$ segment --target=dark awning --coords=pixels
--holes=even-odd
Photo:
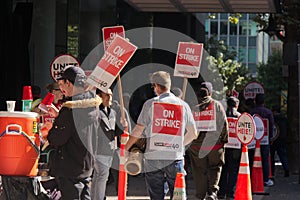
[[[280,0],[123,0],[132,6],[136,9],[140,11],[147,12],[179,12],[202,13],[262,13],[275,13],[276,9],[275,2]]]

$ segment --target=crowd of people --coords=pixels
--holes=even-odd
[[[241,154],[241,144],[230,145],[233,142],[238,143],[238,139],[234,140],[228,123],[231,119],[236,120],[241,114],[238,110],[242,112],[248,112],[252,115],[257,114],[267,121],[267,132],[264,142],[261,146],[261,151],[264,185],[269,186],[275,185],[270,174],[274,174],[275,155],[277,152],[285,172],[284,176],[289,176],[289,169],[286,155],[285,142],[288,126],[282,115],[278,106],[271,110],[265,107],[264,102],[265,98],[264,94],[257,94],[255,99],[249,100],[240,107],[240,102],[238,98],[231,96],[227,97],[227,108],[225,109],[219,101],[213,98],[213,85],[209,82],[203,82],[195,90],[197,97],[197,105],[190,105],[182,99],[182,91],[178,88],[172,88],[170,73],[163,71],[154,72],[150,77],[151,85],[156,96],[146,101],[137,117],[136,124],[131,131],[131,120],[128,113],[130,94],[126,95],[125,108],[126,118],[121,117],[120,106],[117,101],[113,101],[113,94],[111,89],[104,91],[98,89],[94,91],[85,89],[86,76],[81,68],[72,66],[65,69],[57,81],[47,86],[47,91],[54,94],[53,106],[49,106],[47,114],[37,108],[41,101],[39,94],[32,108],[32,112],[38,112],[42,117],[43,125],[40,130],[44,130],[41,135],[43,151],[47,148],[53,150],[49,159],[49,174],[55,178],[56,191],[49,199],[90,199],[101,200],[105,199],[106,187],[110,176],[115,182],[116,195],[118,191],[118,177],[120,138],[125,129],[130,131],[130,135],[125,147],[127,157],[132,147],[143,137],[145,142],[143,152],[144,162],[143,174],[145,175],[146,187],[151,199],[163,200],[168,192],[173,197],[176,174],[180,172],[186,174],[185,165],[190,164],[196,192],[195,198],[209,200],[234,198]],[[254,151],[249,150],[249,156],[250,166],[252,166]],[[273,138],[273,127],[277,127],[277,136]],[[269,155],[271,155],[271,170],[269,164]],[[202,120],[200,116],[205,116],[205,124]],[[185,163],[187,154],[189,162]]]

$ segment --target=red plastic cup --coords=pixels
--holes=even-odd
[[[48,110],[47,106],[51,106],[52,103],[54,99],[54,94],[53,94],[49,92],[47,94],[39,105],[38,108],[47,113],[48,111]]]
[[[31,86],[24,86],[23,89],[23,95],[22,100],[33,100],[32,93],[32,91]]]

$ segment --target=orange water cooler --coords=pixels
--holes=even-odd
[[[37,128],[38,123],[39,119],[39,114],[32,112],[8,112],[0,111],[0,175],[23,176],[36,176],[38,172],[38,162],[39,156],[40,140]]]

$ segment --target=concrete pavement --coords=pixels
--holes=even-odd
[[[266,195],[253,195],[252,198],[254,200],[289,200],[300,199],[300,191],[299,176],[296,174],[291,174],[290,177],[285,177],[281,166],[277,164],[276,168],[276,172],[274,178],[275,185],[271,187],[264,187]],[[144,178],[141,174],[138,176],[128,176],[128,184],[127,199],[137,199],[139,200],[150,199],[147,193]],[[195,191],[193,180],[191,177],[191,174],[188,174],[186,178],[186,184],[187,200],[195,200],[198,199],[194,197]],[[111,183],[113,184],[108,185],[107,192],[107,200],[118,200],[115,190],[115,183]],[[170,199],[168,196],[164,199]]]

